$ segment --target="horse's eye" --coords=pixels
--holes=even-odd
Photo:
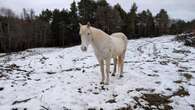
[[[90,33],[86,33],[89,35],[90,35]]]

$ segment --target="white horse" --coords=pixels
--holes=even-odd
[[[100,65],[100,67],[102,78],[100,84],[108,84],[109,82],[110,64],[112,57],[114,60],[114,67],[113,76],[114,76],[116,72],[116,67],[118,63],[118,71],[120,71],[120,77],[122,77],[124,61],[125,54],[127,46],[128,41],[126,36],[122,33],[115,33],[111,35],[106,34],[106,33],[99,29],[90,26],[90,23],[87,23],[87,25],[83,25],[79,23],[80,27],[80,31],[79,33],[81,37],[81,50],[83,51],[87,51],[88,45],[91,44],[95,52],[95,54]],[[106,66],[106,71],[104,71],[104,63]],[[106,79],[105,81],[105,77],[106,75]]]

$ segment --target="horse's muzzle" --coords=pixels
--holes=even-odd
[[[84,52],[86,52],[87,51],[87,47],[85,46],[81,46],[81,50]]]

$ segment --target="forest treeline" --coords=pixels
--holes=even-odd
[[[39,15],[35,15],[34,9],[24,9],[20,16],[16,15],[11,9],[3,8],[0,9],[0,52],[10,52],[23,50],[28,48],[43,47],[65,47],[80,44],[79,27],[78,23],[86,24],[88,21],[94,26],[101,29],[110,34],[116,32],[122,32],[126,34],[129,39],[135,38],[146,37],[152,37],[159,36],[165,34],[177,34],[195,29],[195,20],[188,22],[183,21],[178,19],[176,20],[170,19],[166,10],[161,8],[160,12],[153,16],[150,10],[144,10],[138,13],[137,10],[138,8],[134,2],[131,8],[128,12],[124,11],[118,3],[114,6],[109,5],[106,0],[96,0],[98,1],[90,0],[82,0],[78,3],[74,2],[72,3],[69,10],[65,9],[60,10],[58,9],[51,10],[47,9],[43,10]]]

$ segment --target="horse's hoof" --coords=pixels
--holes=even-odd
[[[103,80],[102,82],[101,80],[100,84],[104,84]]]
[[[103,84],[105,85],[109,85],[109,83],[107,82],[105,83]]]
[[[118,77],[122,78],[124,76],[122,74]]]
[[[112,76],[115,76],[115,74],[112,74]]]

